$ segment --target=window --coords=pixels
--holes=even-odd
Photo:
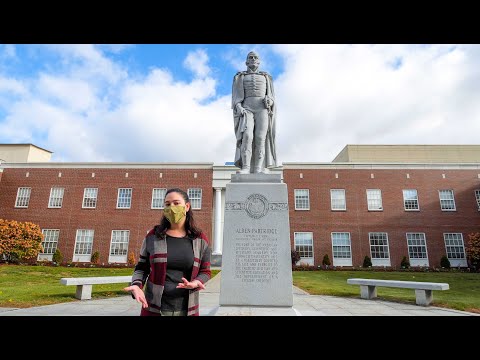
[[[332,243],[333,261],[333,266],[352,266],[351,246],[350,233],[346,232],[331,232]]]
[[[308,210],[310,209],[309,196],[309,190],[307,189],[296,189],[294,190],[295,196],[295,210]]]
[[[117,208],[121,208],[128,209],[131,207],[132,189],[130,188],[120,188],[118,189]]]
[[[331,194],[331,210],[346,210],[346,205],[345,190],[343,189],[332,189],[330,190]]]
[[[462,233],[444,233],[444,240],[446,251],[447,257],[450,261],[450,265],[454,267],[466,267],[467,263],[465,253],[463,237]]]
[[[51,189],[49,201],[48,208],[61,208],[62,206],[64,192],[64,188],[58,187],[52,187]]]
[[[202,201],[202,189],[200,188],[192,188],[188,189],[188,196],[189,196],[192,208],[193,209],[201,209]]]
[[[475,190],[475,195],[478,211],[480,211],[480,190]]]
[[[388,237],[387,233],[383,232],[370,232],[369,235],[370,248],[372,264],[374,266],[390,266],[390,259],[389,252]]]
[[[368,210],[371,211],[378,211],[383,210],[382,203],[382,201],[381,190],[377,189],[367,189],[366,192],[367,192],[367,196]]]
[[[408,190],[403,190],[404,208],[406,211],[410,211],[419,210],[419,206],[418,199],[417,190],[415,189],[406,189]]]
[[[314,265],[313,248],[313,232],[294,232],[294,242],[295,250],[299,253],[300,257],[300,263],[305,263],[309,265]]]
[[[30,197],[31,192],[31,188],[27,187],[19,187],[17,191],[17,199],[16,197],[15,207],[22,208],[28,208]]]
[[[74,261],[83,261],[87,262],[90,261],[92,250],[93,240],[94,234],[94,230],[84,229],[78,229],[76,234],[76,238],[74,254]]]
[[[443,211],[454,211],[456,210],[453,190],[439,190],[439,194],[441,209]]]
[[[96,188],[85,188],[84,191],[84,195],[82,204],[82,208],[96,208],[97,201],[98,189]]]
[[[122,263],[127,263],[127,258],[130,230],[113,230],[112,233],[110,249],[109,258],[109,262]]]
[[[163,188],[154,188],[152,192],[152,198],[151,209],[163,209],[164,207],[164,201],[166,194],[167,189]]]
[[[429,266],[428,261],[427,249],[426,244],[425,233],[406,233],[410,263],[411,266]]]
[[[43,251],[42,253],[46,255],[52,255],[56,252],[59,236],[59,230],[57,229],[43,229],[42,232],[44,236],[44,240],[42,241]]]

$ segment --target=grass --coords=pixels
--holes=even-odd
[[[446,291],[433,291],[433,306],[442,307],[471,312],[480,313],[480,273],[440,272],[436,273],[408,272],[356,271],[340,271],[293,271],[293,284],[311,294],[318,295],[328,295],[348,297],[360,297],[360,289],[358,285],[347,285],[347,278],[373,278],[377,279],[449,283],[450,289]],[[385,300],[415,304],[415,291],[411,289],[405,289],[377,287],[377,297]]]
[[[86,268],[64,267],[38,266],[4,265],[0,265],[0,307],[8,307],[23,308],[75,301],[79,301],[75,298],[76,286],[67,286],[60,284],[60,278],[65,277],[112,276],[132,275],[133,268]],[[99,299],[119,296],[128,294],[122,289],[129,284],[113,284],[93,285],[92,299]],[[212,277],[217,274],[220,270],[212,270]]]

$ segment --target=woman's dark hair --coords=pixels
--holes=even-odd
[[[191,238],[195,238],[200,237],[202,232],[195,224],[192,209],[190,206],[190,210],[186,213],[186,217],[185,226],[187,236]],[[170,229],[170,222],[163,215],[160,221],[160,224],[155,226],[155,235],[158,237],[163,237],[168,229]],[[166,191],[165,197],[170,193],[174,192],[180,194],[184,199],[186,203],[191,203],[187,193],[179,188],[173,188]]]

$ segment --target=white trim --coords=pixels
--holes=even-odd
[[[402,189],[402,193],[404,210],[405,211],[409,212],[414,211],[420,211],[419,198],[417,189]],[[408,209],[407,210],[405,200],[406,202],[405,195],[405,191],[415,191],[416,195],[417,209]],[[409,201],[411,201],[410,199]]]
[[[331,232],[331,238],[332,258],[332,262],[333,266],[352,266],[353,262],[352,261],[353,256],[352,251],[351,240],[351,236],[350,232],[343,232],[337,231],[335,232]],[[350,258],[336,258],[335,255],[333,240],[334,240],[333,235],[334,234],[348,234]],[[344,246],[342,245],[336,245],[339,246]]]
[[[124,187],[120,187],[122,188],[118,188],[117,192],[117,196],[116,209],[124,210],[126,209],[130,209],[132,204],[133,193],[133,189],[132,188]],[[130,202],[128,207],[119,207],[119,203],[120,197],[119,199],[120,191],[121,190],[130,190]]]
[[[344,189],[330,189],[331,211],[346,211],[346,190]],[[333,208],[333,202],[332,191],[343,191],[343,196],[344,208]]]
[[[62,208],[63,203],[63,199],[65,191],[65,187],[53,186],[51,189],[47,207],[50,208]],[[59,199],[59,205],[52,205],[52,200],[58,201]],[[62,194],[60,195],[62,196],[58,196],[58,193]]]
[[[467,261],[467,255],[465,249],[465,245],[463,237],[463,233],[454,233],[448,232],[450,233],[443,233],[445,250],[451,267],[466,267],[468,266]],[[460,239],[462,243],[461,246],[463,248],[463,252],[464,258],[452,258],[448,257],[448,254],[446,240],[448,240],[444,237],[448,234],[460,235]],[[450,246],[456,246],[454,245],[447,245]],[[458,246],[460,245],[455,245]]]
[[[456,211],[456,207],[454,190],[452,189],[439,189],[438,192],[441,211],[449,212]],[[443,209],[442,206],[442,200],[445,201],[453,201],[453,209]],[[450,191],[452,196],[452,199],[442,199],[441,195],[440,195],[442,191]]]
[[[295,264],[297,265],[301,265],[302,263],[304,264],[313,266],[314,264],[314,259],[315,255],[314,250],[314,243],[313,232],[304,231],[302,232],[294,232],[294,247],[295,251],[297,246],[296,241],[296,235],[299,234],[311,234],[311,248],[312,256],[310,257],[301,257],[301,259]],[[303,245],[298,245],[301,246]]]
[[[152,196],[151,205],[151,209],[155,210],[164,209],[164,201],[165,195],[164,193],[163,199],[159,199],[161,200],[160,203],[161,204],[160,207],[154,207],[154,196],[155,190],[165,190],[165,194],[167,190],[166,188],[152,188]]]
[[[114,229],[111,233],[110,245],[109,252],[109,257],[108,262],[111,263],[127,263],[130,237],[130,230],[122,229],[117,229],[119,230]],[[126,245],[127,243],[127,253],[124,255],[112,255],[113,236],[114,232],[118,232],[118,231],[122,232],[126,232],[128,233],[127,240]]]
[[[295,210],[303,211],[307,211],[310,210],[310,202],[309,189],[299,188],[301,189],[294,189],[294,204]],[[305,208],[297,208],[297,191],[306,191],[307,193],[307,207]]]
[[[407,246],[407,250],[409,258],[410,266],[429,266],[428,250],[426,236],[424,232],[407,232],[406,234]],[[422,234],[425,245],[425,253],[426,257],[424,258],[410,258],[410,249],[409,251],[410,246],[408,243],[408,234]]]
[[[28,208],[30,199],[31,197],[31,187],[18,187],[17,190],[17,195],[14,206],[16,208]],[[28,194],[28,198],[27,205],[17,206],[18,201],[20,192],[20,189],[27,189],[29,190]]]
[[[77,229],[76,232],[73,255],[72,260],[74,262],[90,262],[93,248],[93,245],[95,233],[94,229]],[[78,241],[79,231],[91,231],[91,235],[92,239],[91,243],[90,252],[89,254],[77,254],[75,253],[77,241]]]
[[[30,163],[5,163],[1,165],[5,168],[89,168],[87,169],[96,168],[107,168],[130,169],[212,169],[214,163],[197,163],[187,162],[183,163],[179,162],[175,163],[149,163],[145,162],[141,163],[127,163],[129,162],[122,163],[114,162],[116,163],[104,162],[73,162],[57,163],[47,162],[49,163],[41,162]]]
[[[369,211],[383,211],[383,202],[382,193],[381,189],[366,189],[367,205],[368,212]],[[380,195],[380,207],[378,208],[370,208],[369,198],[368,193],[370,191],[378,191]],[[371,199],[376,201],[378,199]]]
[[[389,245],[388,232],[376,231],[374,232],[369,232],[368,235],[370,252],[370,256],[372,264],[372,266],[391,266],[390,253]],[[385,234],[386,236],[385,241],[386,239],[386,245],[373,245],[374,246],[386,246],[388,251],[388,258],[374,258],[372,252],[372,246],[370,235],[370,234],[374,234],[377,233]]]
[[[96,209],[96,206],[98,202],[98,187],[85,187],[84,190],[84,194],[82,200],[82,209]],[[86,193],[87,189],[95,189],[96,191],[95,202],[95,206],[84,206],[84,205],[86,198]],[[91,200],[94,198],[90,197],[87,199]]]

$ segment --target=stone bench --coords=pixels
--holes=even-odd
[[[401,288],[415,289],[416,301],[416,305],[427,306],[433,301],[432,290],[449,290],[449,283],[443,283],[421,282],[405,281],[387,280],[367,279],[353,278],[351,279],[347,279],[347,283],[353,285],[360,285],[360,294],[362,299],[371,299],[377,297],[377,293],[376,286],[386,287]]]
[[[98,284],[123,283],[131,283],[132,276],[110,276],[105,277],[90,277],[68,278],[61,278],[60,283],[64,285],[77,285],[75,298],[82,300],[86,300],[91,299],[92,286]]]

